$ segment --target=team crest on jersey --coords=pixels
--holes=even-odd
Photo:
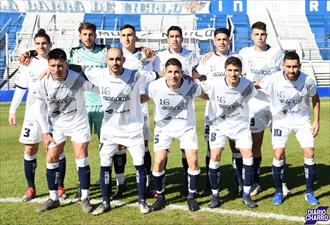
[[[132,87],[130,85],[126,85],[123,89],[123,94],[128,95],[132,92]]]

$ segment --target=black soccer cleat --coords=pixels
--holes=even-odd
[[[188,198],[187,201],[188,207],[190,211],[196,211],[200,209],[199,203],[193,198]]]
[[[256,203],[253,201],[249,195],[245,196],[243,196],[242,202],[246,205],[251,208],[255,208],[258,207]]]
[[[157,200],[152,204],[151,209],[152,211],[156,211],[161,209],[165,207],[166,203],[166,201],[164,197],[157,197]]]
[[[211,200],[208,204],[209,208],[216,208],[220,206],[220,197],[215,197],[213,196]]]

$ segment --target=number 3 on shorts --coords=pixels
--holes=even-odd
[[[32,131],[28,128],[24,128],[25,132],[23,136],[25,137],[29,137],[30,135],[30,131]]]

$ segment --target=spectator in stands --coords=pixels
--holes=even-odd
[[[266,24],[259,21],[252,25],[251,39],[255,42],[253,46],[244,48],[239,51],[239,55],[242,59],[243,65],[243,73],[245,73],[247,78],[253,82],[258,82],[280,70],[284,54],[281,49],[269,46],[266,42],[267,38]],[[263,96],[263,100],[254,98],[248,103],[251,105],[250,110],[250,115],[251,121],[250,125],[252,134],[253,144],[252,151],[253,149],[254,179],[254,184],[251,191],[251,196],[258,194],[261,190],[260,177],[260,172],[262,156],[262,152],[261,150],[263,139],[265,129],[271,125],[271,118],[272,118],[269,106],[270,105],[268,96],[263,89],[259,89],[259,95]],[[284,182],[283,185],[283,192],[285,196],[291,193]]]
[[[28,185],[23,201],[26,202],[31,200],[36,197],[35,174],[37,166],[37,154],[39,146],[39,143],[42,139],[42,135],[40,127],[37,121],[37,115],[34,106],[36,100],[32,94],[36,86],[38,77],[48,66],[47,58],[51,47],[51,41],[49,36],[44,29],[40,29],[34,37],[34,42],[36,50],[26,53],[25,57],[21,57],[21,60],[24,64],[20,66],[17,79],[15,83],[16,87],[9,111],[9,116],[8,120],[11,127],[15,128],[17,126],[16,117],[16,111],[20,104],[27,89],[29,89],[26,102],[25,114],[21,134],[19,140],[24,146],[24,172]],[[64,187],[64,180],[66,165],[66,160],[63,152],[60,156],[59,165],[59,172],[58,189],[57,193],[60,198],[65,198]]]

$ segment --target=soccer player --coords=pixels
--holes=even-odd
[[[272,166],[273,176],[276,192],[272,202],[276,205],[280,205],[283,200],[283,194],[282,185],[285,162],[284,157],[285,149],[289,134],[291,132],[295,133],[297,139],[303,151],[304,161],[304,169],[306,185],[306,191],[305,198],[308,203],[316,206],[319,202],[313,193],[316,168],[314,157],[314,139],[319,130],[320,110],[320,99],[316,92],[317,85],[314,78],[300,71],[300,60],[298,54],[294,52],[289,52],[285,54],[283,64],[283,70],[276,73],[260,82],[260,86],[270,94],[270,107],[272,114],[273,121],[272,128],[272,143],[274,151],[274,156]],[[310,106],[309,99],[311,96],[314,122],[311,126]]]
[[[207,204],[211,208],[219,207],[220,203],[219,187],[220,185],[220,163],[221,155],[224,149],[225,143],[227,138],[233,139],[243,158],[243,203],[249,207],[253,208],[258,206],[255,202],[251,200],[250,193],[253,177],[252,139],[249,124],[249,108],[248,103],[251,98],[255,96],[257,92],[251,81],[241,77],[242,64],[239,58],[231,56],[225,62],[225,77],[220,77],[202,82],[203,91],[208,95],[210,107],[207,115],[210,123],[210,129],[209,142],[211,151],[211,155],[209,165],[209,175],[212,193],[212,200]]]
[[[48,67],[50,72],[49,76],[39,82],[37,87],[33,93],[36,99],[36,110],[34,113],[39,116],[37,119],[40,125],[43,136],[44,145],[47,151],[46,157],[47,165],[46,175],[50,197],[41,207],[38,211],[43,212],[59,206],[59,202],[57,194],[57,190],[58,184],[57,180],[59,167],[59,157],[65,144],[66,138],[71,137],[73,147],[75,155],[81,190],[81,205],[84,212],[88,213],[92,211],[92,207],[89,200],[88,194],[90,183],[90,168],[88,158],[88,145],[90,138],[90,132],[84,98],[84,89],[93,89],[93,85],[87,81],[84,77],[73,71],[68,69],[67,58],[65,52],[61,49],[54,49],[49,52],[48,57]]]
[[[170,58],[165,65],[165,77],[150,83],[148,93],[148,97],[152,99],[155,105],[154,110],[155,129],[154,130],[154,146],[155,156],[153,170],[154,181],[157,194],[157,199],[152,206],[152,210],[159,210],[165,207],[166,202],[165,197],[165,164],[171,143],[174,138],[180,140],[180,148],[184,149],[188,164],[187,175],[188,173],[188,192],[187,201],[189,210],[194,211],[199,210],[199,203],[195,200],[200,170],[198,163],[198,142],[196,128],[196,119],[194,107],[194,97],[201,95],[201,89],[197,84],[193,83],[191,78],[186,78],[189,76],[184,76],[182,70],[182,66],[179,60],[175,58]]]
[[[284,54],[279,48],[271,47],[266,43],[267,35],[266,24],[259,21],[252,25],[251,39],[255,42],[253,46],[244,48],[239,51],[239,54],[243,61],[243,71],[246,75],[246,78],[254,82],[258,82],[267,77],[280,70]],[[261,191],[260,178],[260,170],[262,158],[262,152],[261,150],[263,139],[265,129],[270,126],[272,116],[269,107],[269,98],[262,89],[260,89],[258,95],[264,95],[258,99],[255,98],[250,101],[250,116],[251,120],[250,122],[253,144],[252,151],[253,149],[254,183],[251,192],[252,196],[257,194]],[[291,193],[287,188],[284,182],[283,187],[286,195]]]
[[[183,37],[182,30],[179,26],[171,26],[167,31],[167,35],[168,49],[162,51],[157,54],[153,62],[154,70],[162,73],[165,69],[165,64],[169,58],[177,58],[181,62],[182,66],[182,70],[183,74],[187,75],[192,76],[197,79],[201,78],[197,74],[193,72],[195,68],[198,64],[198,59],[195,54],[195,53],[187,49],[182,46],[183,41]],[[187,173],[188,166],[186,157],[184,149],[181,149],[182,153],[182,162],[184,174],[185,183],[184,187],[187,187]]]
[[[209,81],[215,79],[215,81],[220,77],[225,77],[225,71],[224,64],[227,58],[234,55],[229,49],[230,39],[230,31],[225,28],[217,28],[214,32],[214,37],[213,42],[216,49],[212,52],[205,54],[202,58],[196,69],[198,73],[206,76]],[[208,166],[210,161],[210,157],[209,138],[209,126],[210,124],[208,116],[208,112],[211,106],[207,100],[205,111],[204,123],[205,123],[204,137],[207,142],[207,154],[205,158],[206,168],[206,172],[207,178],[205,187],[203,192],[203,196],[207,196],[211,194],[211,190],[209,178],[208,173]],[[241,175],[242,167],[242,158],[239,151],[236,150],[235,145],[230,144],[233,154],[233,166],[235,171],[238,194],[243,187],[242,180],[242,173]],[[205,62],[204,58],[207,58]]]
[[[111,174],[112,159],[119,145],[126,146],[132,156],[133,162],[136,169],[136,176],[139,201],[139,208],[141,213],[148,213],[150,209],[145,200],[146,171],[144,165],[144,158],[145,152],[144,148],[143,127],[144,120],[141,108],[140,93],[141,86],[145,85],[151,81],[157,78],[157,73],[138,70],[130,70],[122,67],[125,61],[122,50],[117,48],[109,48],[106,60],[108,67],[103,69],[97,68],[85,68],[84,73],[92,83],[99,87],[100,93],[102,97],[102,102],[104,113],[104,117],[101,129],[100,146],[100,182],[102,191],[103,201],[93,212],[94,215],[98,215],[110,210]]]
[[[136,47],[136,32],[134,26],[128,24],[124,24],[120,29],[120,41],[122,46],[122,50],[125,58],[124,67],[131,70],[138,69],[142,69],[146,71],[153,71],[152,58],[154,56],[153,52],[150,48],[140,47],[141,48]],[[126,188],[125,176],[124,176],[126,161],[126,152],[124,146],[119,146],[118,150],[115,154],[113,158],[114,168],[116,175],[116,181],[117,185],[116,190],[111,199],[117,199],[121,198]],[[149,119],[147,103],[142,103],[142,109],[144,117],[144,121],[143,132],[145,149],[144,162],[146,169],[147,176],[146,177],[146,192],[149,193],[148,189],[149,189],[151,170],[151,156],[149,151],[148,142],[150,135]],[[144,93],[145,87],[141,87],[141,92]]]
[[[95,43],[96,39],[96,27],[94,24],[87,22],[82,22],[78,28],[81,45],[82,46],[73,48],[70,50],[68,62],[72,64],[97,67],[102,68],[106,67],[105,59],[108,48],[108,46],[104,45],[100,45]],[[84,95],[85,95],[86,107],[88,115],[88,119],[90,127],[91,132],[97,134],[98,138],[100,138],[100,131],[103,117],[102,104],[101,98],[99,93],[95,93],[90,91],[86,91]],[[75,198],[80,199],[81,195],[80,187],[78,182],[78,189]]]
[[[49,36],[44,29],[40,29],[34,37],[34,41],[36,49],[33,56],[29,57],[29,61],[28,65],[21,65],[15,85],[16,87],[14,95],[10,107],[8,120],[11,127],[15,128],[17,124],[16,121],[16,111],[19,106],[26,91],[26,89],[29,89],[29,93],[27,97],[26,108],[22,130],[19,141],[24,145],[24,172],[28,185],[23,201],[26,202],[31,200],[36,197],[35,178],[35,173],[37,166],[37,160],[36,156],[39,148],[39,142],[42,141],[42,135],[33,106],[35,102],[34,96],[31,94],[36,86],[36,82],[39,75],[41,73],[48,67],[47,57],[51,47],[51,41]],[[60,198],[64,198],[64,179],[66,164],[66,160],[63,152],[60,156],[59,167],[58,194]]]

